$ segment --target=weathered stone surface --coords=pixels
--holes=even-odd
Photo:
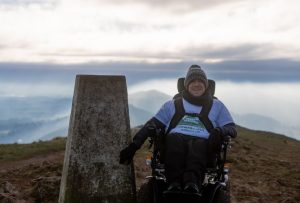
[[[130,130],[128,108],[128,102],[126,81],[124,76],[94,76],[78,75],[76,79],[69,129],[68,138],[65,155],[64,165],[59,198],[59,203],[88,203],[95,202],[120,203],[135,202],[135,183],[133,170],[133,166],[124,166],[119,164],[119,152],[130,142]]]

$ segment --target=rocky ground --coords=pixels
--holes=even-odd
[[[275,135],[271,133],[252,131],[241,128],[239,131],[239,136],[232,144],[232,148],[229,152],[229,156],[231,187],[232,202],[257,203],[259,202],[264,203],[296,203],[300,202],[300,142],[284,137]],[[31,158],[23,160],[0,162],[0,202],[26,203],[37,202],[50,203],[57,202],[58,198],[60,181],[64,155],[64,151],[60,151],[41,156],[35,156]],[[145,181],[145,177],[150,174],[150,169],[145,163],[145,159],[148,153],[145,149],[137,154],[135,159],[137,187],[139,188]]]
[[[1,163],[0,168],[0,202],[8,202],[6,203],[14,202],[18,203],[41,202],[57,202],[58,198],[62,167],[63,162],[64,152],[51,153],[45,156],[38,156],[25,160]]]

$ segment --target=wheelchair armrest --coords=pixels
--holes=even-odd
[[[149,137],[152,138],[155,136],[156,136],[156,126],[154,125],[148,125],[147,128]]]

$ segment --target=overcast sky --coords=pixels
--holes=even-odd
[[[300,11],[300,1],[295,0],[169,0],[12,0],[0,0],[0,95],[5,96],[37,96],[41,95],[72,96],[75,74],[122,74],[126,76],[130,92],[154,88],[167,93],[176,91],[175,80],[184,75],[188,66],[195,63],[202,65],[209,77],[218,81],[217,93],[235,113],[245,114],[254,113],[264,115],[300,128],[299,113],[300,89]]]
[[[213,0],[209,1],[201,0],[168,0],[162,1],[152,0],[18,0],[0,0],[0,62],[36,62],[69,63],[100,61],[123,61],[174,62],[185,60],[196,60],[206,62],[214,62],[222,60],[261,59],[285,58],[299,61],[300,47],[299,35],[300,31],[300,2],[296,0]]]

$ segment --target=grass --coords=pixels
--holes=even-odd
[[[228,161],[230,165],[231,193],[237,202],[300,202],[300,142],[291,138],[281,135],[268,132],[252,130],[237,126],[238,137],[232,140],[232,147],[228,152]],[[42,141],[29,144],[12,144],[0,145],[0,164],[11,161],[24,160],[36,156],[41,156],[55,152],[65,151],[66,138],[57,138],[53,140],[42,142]],[[137,153],[137,158],[140,158],[136,169],[137,177],[141,184],[148,173],[149,167],[143,164],[147,155],[151,154],[148,149],[149,144],[147,140],[142,148]],[[26,171],[22,172],[22,176],[29,174],[39,175],[44,172],[48,174],[49,172],[55,174],[60,172],[62,163],[51,164],[45,168],[38,167],[36,168],[26,168]],[[138,129],[133,129],[132,134],[134,135]],[[50,170],[50,166],[56,168]]]
[[[0,162],[4,162],[21,160],[33,157],[37,155],[42,155],[46,154],[65,150],[66,140],[66,138],[56,138],[50,141],[44,141],[34,142],[30,144],[1,144],[0,147]]]
[[[266,149],[266,151],[276,151],[279,153],[284,149],[291,147],[296,155],[297,154],[300,153],[300,142],[297,141],[291,138],[269,132],[259,131],[255,131],[245,128],[239,126],[237,127],[238,133],[238,138],[233,141],[233,151],[237,152],[229,155],[228,160],[233,160],[237,158],[242,152],[249,154],[256,152],[261,153],[261,149]],[[50,141],[42,141],[36,142],[29,144],[4,144],[0,145],[0,162],[13,161],[20,160],[36,156],[65,150],[66,138],[56,138]],[[150,153],[148,147],[150,142],[146,141],[143,146],[141,150],[139,150],[138,155],[145,156]],[[132,136],[139,130],[135,128],[136,129],[132,129]],[[257,150],[258,147],[260,150]]]

